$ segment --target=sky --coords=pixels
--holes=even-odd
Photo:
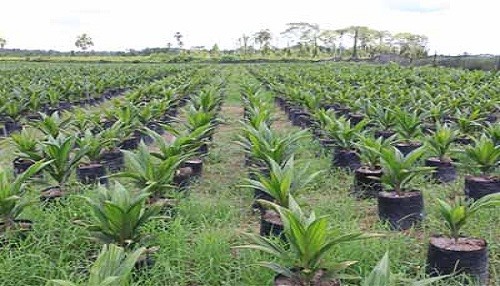
[[[94,50],[124,51],[128,49],[142,49],[148,47],[166,47],[169,42],[175,46],[174,33],[181,32],[186,47],[197,46],[211,47],[216,43],[223,49],[235,49],[242,34],[252,34],[262,29],[270,29],[274,36],[273,45],[284,45],[278,38],[289,22],[304,22],[317,23],[323,29],[335,29],[356,25],[394,32],[409,32],[429,36],[429,53],[456,55],[466,52],[472,54],[500,54],[500,0],[328,0],[276,0],[226,1],[220,0],[202,1],[196,0],[161,1],[145,0],[139,1],[117,0],[19,0],[11,1],[3,0],[0,6],[0,37],[7,39],[7,48],[38,49],[51,49],[65,51],[76,50],[74,43],[78,34],[88,33],[94,41]]]

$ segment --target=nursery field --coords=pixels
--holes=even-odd
[[[205,65],[4,63],[0,67],[0,219],[0,285],[266,285],[319,286],[342,285],[500,285],[500,73],[425,67],[413,68],[351,64],[277,64]]]

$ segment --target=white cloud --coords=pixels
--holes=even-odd
[[[3,3],[0,12],[0,34],[8,39],[8,47],[70,50],[74,49],[74,42],[77,34],[87,32],[94,40],[96,50],[124,50],[130,48],[139,49],[147,47],[164,46],[169,42],[175,43],[174,34],[177,30],[184,35],[185,46],[201,45],[209,47],[216,43],[223,48],[235,48],[238,39],[243,33],[250,34],[264,28],[269,28],[276,37],[283,31],[287,22],[305,21],[317,23],[323,28],[339,28],[352,25],[366,25],[395,32],[404,31],[429,35],[431,52],[437,49],[438,53],[453,54],[466,52],[475,53],[500,53],[500,41],[496,36],[497,16],[500,5],[498,0],[477,0],[473,2],[462,0],[369,0],[329,1],[311,0],[307,1],[281,0],[225,1],[221,0],[205,1],[188,0],[180,1],[161,1],[147,0],[139,1],[97,0],[75,1],[48,0],[44,1],[28,0],[18,0]]]

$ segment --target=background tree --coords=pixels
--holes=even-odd
[[[94,45],[92,38],[85,33],[82,33],[84,34],[78,36],[76,42],[75,41],[75,46],[83,51],[87,51],[86,50]]]
[[[184,44],[182,40],[183,36],[180,32],[176,32],[174,35],[174,37],[176,40],[179,48],[182,49],[182,48]]]
[[[358,40],[359,38],[358,45],[359,46],[358,53],[361,49],[366,55],[367,53],[370,57],[374,55],[375,51],[376,30],[370,28],[365,26],[360,26],[362,27],[358,27]]]
[[[259,45],[259,49],[263,54],[270,49],[270,42],[272,38],[272,35],[269,29],[263,29],[265,30],[260,30],[260,31],[254,34],[254,39],[255,43]]]
[[[347,28],[344,28],[335,30],[338,34],[339,36],[339,57],[341,60],[342,56],[344,47],[343,43],[344,35],[348,33],[348,29]]]
[[[1,38],[0,36],[0,49],[3,49],[7,43],[7,42],[5,38]]]
[[[390,52],[391,50],[392,36],[390,32],[385,30],[375,30],[374,35],[378,41],[378,45],[377,52],[380,54],[384,52]]]
[[[319,35],[320,40],[326,47],[330,49],[332,55],[335,59],[337,47],[337,42],[339,39],[340,35],[338,31],[336,30],[322,30]]]
[[[246,55],[248,53],[248,49],[249,45],[250,36],[243,34],[241,38],[238,39],[238,40],[240,44],[240,49],[242,49],[244,55]]]
[[[209,52],[211,56],[219,56],[220,52],[220,50],[217,44],[215,43],[212,48],[211,48]]]
[[[348,34],[353,38],[352,59],[356,59],[359,57],[358,52],[358,47],[362,48],[365,52],[374,38],[374,35],[373,30],[365,26],[351,26],[347,28],[345,28],[345,29]]]
[[[293,40],[295,44],[298,44],[302,51],[309,51],[311,46],[313,47],[313,56],[317,55],[318,51],[318,47],[317,43],[319,36],[320,32],[320,28],[318,24],[303,22],[298,22],[294,23],[287,23],[287,29],[281,33],[283,35],[288,38]]]
[[[397,45],[398,49],[400,55],[408,57],[412,59],[427,56],[427,49],[428,39],[426,36],[404,32],[405,33],[397,33],[394,37],[395,44]]]

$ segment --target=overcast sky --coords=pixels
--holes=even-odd
[[[77,35],[86,32],[94,39],[94,50],[112,50],[141,49],[147,47],[165,47],[169,41],[175,44],[174,33],[178,31],[184,35],[185,47],[196,46],[211,46],[216,42],[222,48],[228,49],[237,47],[237,39],[244,33],[249,34],[268,27],[276,38],[288,22],[310,22],[319,24],[321,28],[340,28],[353,25],[364,25],[393,32],[401,31],[424,34],[429,37],[429,50],[444,54],[479,53],[500,54],[500,0],[339,0],[275,0],[225,1],[221,0],[201,1],[190,0],[164,1],[145,0],[139,1],[115,0],[87,0],[83,1],[69,0],[3,0],[0,7],[0,37],[7,38],[9,48],[75,50],[74,43]]]

